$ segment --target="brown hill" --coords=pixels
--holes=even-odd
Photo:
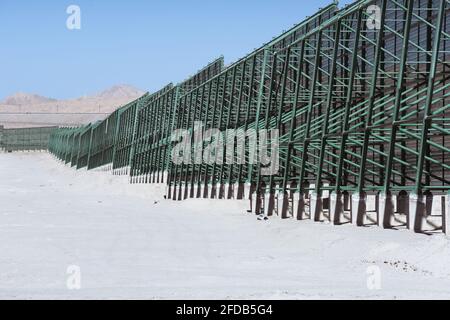
[[[24,127],[46,125],[74,125],[83,124],[99,120],[104,118],[119,107],[132,101],[142,96],[145,92],[129,85],[116,85],[101,92],[95,94],[74,99],[58,100],[45,97],[34,94],[18,93],[4,99],[0,104],[0,125],[7,127]]]
[[[23,105],[27,105],[38,104],[55,102],[56,100],[57,99],[53,99],[34,94],[20,92],[17,93],[4,99],[0,104],[7,105],[14,105],[18,106]]]

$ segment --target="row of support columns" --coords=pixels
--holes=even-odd
[[[408,193],[403,191],[398,193],[375,193],[367,194],[363,193],[333,192],[319,196],[314,192],[306,194],[295,193],[283,201],[288,203],[288,212],[275,212],[281,217],[287,216],[299,219],[309,218],[315,221],[328,221],[336,225],[350,223],[358,226],[377,225],[383,228],[407,228],[416,232],[430,232],[440,230],[450,236],[450,193],[446,194],[442,193],[438,194],[426,193],[422,194]],[[279,196],[268,195],[268,210],[264,210],[265,205],[256,213],[271,215],[270,208],[278,206],[269,203],[274,200],[284,199]]]
[[[204,184],[202,180],[201,182],[187,183],[180,183],[182,184],[173,183],[166,185],[166,198],[179,201],[188,199],[189,198],[218,199],[236,200],[250,199],[251,195],[255,190],[254,186],[249,184],[234,184],[224,183]],[[166,181],[170,182],[170,179],[165,172],[163,182]]]
[[[301,193],[295,192],[290,192],[287,197],[280,193],[260,193],[259,198],[254,185],[248,184],[223,184],[207,185],[195,183],[193,187],[189,185],[167,185],[167,198],[175,200],[184,200],[190,198],[235,199],[248,199],[250,204],[249,211],[258,215],[275,216],[282,218],[294,218],[298,220],[310,219],[318,222],[327,221],[335,225],[348,224],[359,226],[366,226],[375,225],[387,229],[392,228],[397,229],[406,228],[416,232],[431,232],[440,230],[450,236],[450,193],[434,193],[428,192],[421,194],[409,193],[404,191],[387,193],[379,192],[368,193],[324,191],[320,197],[315,191]],[[308,188],[314,190],[314,186]]]

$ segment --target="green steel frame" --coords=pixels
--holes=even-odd
[[[325,217],[338,224],[349,214],[352,223],[363,225],[369,216],[368,197],[376,196],[376,223],[389,228],[394,214],[407,215],[407,226],[417,231],[422,228],[424,210],[430,213],[426,201],[430,195],[444,195],[450,191],[450,58],[450,0],[361,0],[340,10],[335,2],[235,63],[224,68],[222,57],[178,85],[169,85],[154,94],[148,94],[116,111],[103,121],[80,128],[62,128],[51,136],[50,151],[65,162],[78,167],[113,169],[114,174],[129,174],[132,183],[167,183],[167,198],[180,200],[191,197],[251,199],[251,211],[284,217],[309,218],[319,221]],[[248,131],[254,128],[258,139],[260,129],[277,129],[279,133],[279,172],[268,176],[262,174],[263,165],[249,161],[253,154],[249,148],[244,149],[246,162],[242,163],[212,161],[209,155],[200,162],[174,164],[170,157],[174,145],[182,136],[171,137],[175,129],[186,129],[192,140],[182,140],[196,157],[198,148],[208,147],[208,141],[197,147],[194,140],[200,121],[202,125],[199,131],[204,134],[210,129],[237,129],[235,142],[248,140]],[[215,159],[234,159],[241,151],[237,143],[230,153],[214,154]]]
[[[7,152],[24,151],[42,151],[47,150],[51,134],[58,128],[56,127],[46,127],[24,128],[20,128],[6,129],[2,126],[0,126],[0,149]]]

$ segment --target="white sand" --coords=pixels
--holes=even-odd
[[[50,299],[163,298],[215,299],[220,298],[264,299],[291,298],[299,299],[372,298],[450,298],[450,240],[441,235],[427,236],[405,231],[383,230],[377,227],[359,228],[350,225],[336,226],[308,221],[281,220],[272,217],[269,221],[257,221],[254,215],[246,213],[247,202],[230,200],[190,200],[183,202],[162,199],[164,187],[145,185],[128,185],[126,177],[113,176],[106,172],[78,172],[61,164],[45,153],[0,154],[0,298]],[[81,290],[69,290],[66,285],[68,277],[66,270],[71,264],[81,268]],[[381,290],[369,290],[367,284],[369,266],[380,266]]]

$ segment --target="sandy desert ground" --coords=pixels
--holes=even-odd
[[[137,299],[212,299],[221,298],[266,299],[375,299],[450,298],[450,240],[442,235],[425,236],[407,231],[383,230],[377,227],[359,228],[349,225],[336,227],[328,224],[272,218],[267,221],[258,221],[254,215],[246,213],[247,201],[213,200],[191,200],[180,202],[163,199],[164,186],[129,185],[126,177],[114,176],[106,172],[76,171],[63,165],[46,153],[0,154],[0,299],[109,299],[114,298]],[[75,266],[80,270],[80,289],[74,289],[66,285],[72,274],[66,272]],[[372,277],[379,272],[376,282]]]

